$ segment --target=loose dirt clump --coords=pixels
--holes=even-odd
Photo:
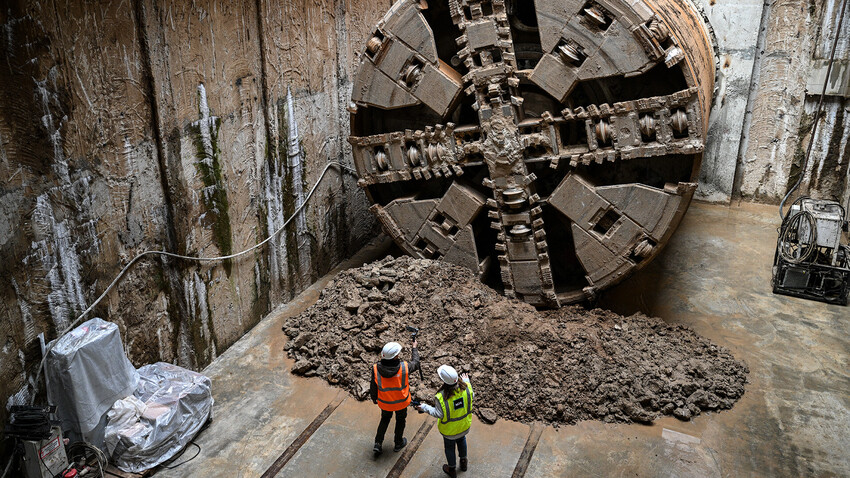
[[[411,374],[411,393],[420,400],[432,400],[439,383],[435,368],[445,363],[469,374],[476,393],[476,414],[489,423],[500,417],[523,422],[541,420],[556,424],[595,419],[611,422],[650,422],[660,415],[673,415],[685,421],[704,411],[727,409],[743,394],[748,368],[728,352],[687,328],[665,324],[661,319],[638,314],[627,318],[601,309],[589,310],[576,306],[541,312],[527,304],[506,298],[479,282],[470,270],[438,261],[388,257],[380,261],[340,273],[323,291],[319,301],[299,316],[288,319],[283,329],[290,339],[284,348],[295,361],[292,372],[306,376],[321,376],[330,383],[347,390],[360,400],[368,399],[370,370],[385,342],[398,341],[405,346],[402,356],[409,359],[410,334],[404,330],[407,325],[420,328],[419,347],[425,382],[420,382],[418,373]]]

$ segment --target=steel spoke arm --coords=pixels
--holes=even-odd
[[[571,167],[584,164],[677,154],[696,154],[704,151],[704,144],[696,88],[690,88],[669,95],[645,98],[630,101],[564,109],[557,118],[545,113],[543,117],[521,122],[519,127],[528,162],[550,160],[554,169],[563,161],[568,161]]]
[[[426,126],[423,130],[411,130],[392,132],[361,137],[352,136],[348,139],[353,148],[354,161],[362,186],[373,184],[442,177],[461,176],[463,172],[463,166],[481,165],[483,160],[481,153],[480,128],[476,125],[456,127],[452,122],[445,125]]]

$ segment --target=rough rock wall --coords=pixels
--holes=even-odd
[[[0,12],[0,256],[0,319],[5,330],[0,347],[0,399],[7,405],[28,400],[39,355],[38,334],[44,332],[49,340],[95,300],[125,263],[144,250],[163,250],[190,255],[211,256],[239,252],[267,238],[300,206],[329,159],[349,163],[347,102],[355,49],[391,2],[351,1],[177,1],[83,2],[76,0],[53,0],[42,2],[13,1]],[[376,233],[365,199],[351,178],[331,169],[301,215],[265,249],[216,265],[158,258],[141,260],[93,313],[119,324],[128,354],[136,365],[162,360],[199,370],[234,342],[275,305],[288,300]],[[5,421],[5,407],[0,407],[0,422]]]
[[[809,164],[806,169],[802,184],[803,189],[818,197],[837,199],[850,210],[850,99],[837,96],[825,96],[823,104],[823,110],[816,134]],[[827,4],[821,17],[820,26],[813,55],[814,60],[828,60],[834,36],[838,26],[839,1]],[[820,91],[809,91],[805,101],[803,118],[800,124],[801,135],[804,141],[797,147],[789,179],[789,187],[799,178],[806,146],[811,138],[811,129]],[[835,56],[837,60],[850,61],[850,12],[845,12],[844,21],[840,31]]]
[[[828,59],[832,38],[837,28],[840,0],[830,0],[823,4],[806,0],[783,0],[772,3],[763,23],[763,47],[758,53],[752,101],[752,121],[745,133],[737,168],[735,194],[750,200],[778,202],[799,177],[806,147],[810,139],[814,115],[820,91],[805,91],[813,58]],[[847,138],[850,124],[846,118],[850,104],[846,98],[827,96],[824,101],[824,109],[818,129],[810,162],[800,191],[817,197],[836,198],[850,206],[850,184],[847,165],[850,160]],[[845,12],[845,22],[840,35],[836,59],[850,59],[850,20]]]

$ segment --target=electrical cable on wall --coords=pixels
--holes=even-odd
[[[817,129],[820,120],[820,116],[822,109],[823,99],[826,93],[827,86],[833,66],[836,50],[844,18],[844,15],[848,0],[843,0],[837,27],[835,30],[835,37],[832,45],[823,86],[815,112],[811,135],[810,139],[798,179],[792,188],[786,194],[783,198],[780,204],[779,209],[780,218],[784,221],[785,217],[784,211],[784,206],[789,197],[799,188],[806,173],[813,145],[815,141]],[[824,0],[824,11],[826,7],[826,3],[830,0]]]
[[[48,354],[59,339],[73,329],[82,319],[86,317],[120,280],[133,265],[145,256],[156,255],[191,261],[214,262],[237,258],[262,247],[274,238],[288,226],[292,220],[298,216],[306,206],[328,171],[333,166],[338,166],[340,170],[356,176],[356,170],[337,161],[330,161],[326,165],[300,206],[298,206],[290,217],[286,219],[282,225],[265,239],[257,244],[240,252],[224,256],[206,257],[199,257],[189,256],[163,251],[145,251],[135,256],[116,276],[113,280],[95,301],[89,306],[45,348],[37,373],[32,396],[30,403],[34,403],[38,390],[40,380]]]

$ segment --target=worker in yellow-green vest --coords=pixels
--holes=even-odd
[[[457,371],[453,367],[446,365],[441,365],[438,369],[438,374],[443,384],[440,390],[435,396],[435,408],[423,403],[419,405],[418,409],[439,419],[438,424],[438,430],[443,435],[445,451],[447,462],[442,468],[445,473],[452,478],[457,478],[455,447],[460,460],[460,471],[466,471],[468,467],[466,436],[470,429],[472,417],[471,413],[474,396],[473,390],[467,374],[462,374],[459,379]]]

